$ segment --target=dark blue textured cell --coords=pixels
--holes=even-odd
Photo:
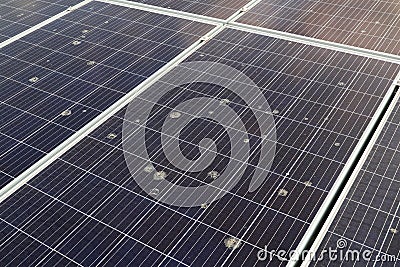
[[[0,186],[3,187],[8,184],[8,183],[12,181],[13,177],[10,176],[2,172],[0,172]]]
[[[43,152],[24,143],[20,143],[9,150],[2,151],[1,162],[1,171],[13,177],[17,177],[19,175],[30,166],[31,166],[32,162],[36,162],[37,161],[44,156]]]

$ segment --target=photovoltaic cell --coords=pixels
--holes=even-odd
[[[46,20],[47,19],[64,11],[69,7],[78,4],[81,0],[67,0],[49,1],[37,0],[33,1],[25,0],[13,0],[9,1],[3,1],[0,5],[0,42],[4,41]]]
[[[244,104],[242,97],[227,88],[204,82],[184,84],[174,87],[159,99],[155,98],[160,89],[171,81],[164,78],[133,100],[130,106],[134,121],[123,121],[128,109],[123,109],[2,203],[0,209],[0,219],[18,233],[2,240],[2,244],[13,242],[13,246],[4,245],[1,255],[28,250],[18,238],[29,236],[51,248],[55,255],[39,254],[33,247],[29,252],[45,263],[60,255],[83,265],[114,265],[118,261],[135,266],[188,266],[255,265],[282,266],[286,264],[273,255],[271,261],[259,262],[257,256],[260,250],[295,249],[345,164],[399,69],[397,65],[380,61],[234,30],[225,30],[188,58],[185,62],[217,62],[241,71],[255,82],[271,108],[275,120],[277,136],[276,153],[271,169],[267,170],[257,164],[260,159],[258,154],[253,154],[243,164],[245,171],[240,182],[220,200],[197,207],[179,207],[161,202],[144,192],[135,181],[139,177],[164,172],[169,180],[188,186],[210,182],[210,169],[222,174],[231,158],[232,137],[227,134],[224,122],[195,117],[196,124],[188,124],[179,133],[179,149],[190,159],[197,159],[204,138],[213,139],[218,149],[217,159],[206,169],[198,171],[186,171],[175,166],[166,158],[160,138],[164,135],[161,125],[175,111],[173,118],[199,115],[186,113],[178,107],[182,102],[202,97],[219,101],[234,111],[249,129],[248,136],[243,142],[249,143],[251,151],[256,151],[263,134],[257,129],[256,114],[269,112],[262,105],[251,111]],[[123,123],[128,123],[145,132],[145,145],[149,158],[143,158],[143,151],[133,152],[122,145]],[[248,192],[250,178],[257,168],[266,174],[266,181],[254,192]],[[144,162],[135,174],[129,171],[126,159],[127,155]],[[142,118],[148,102],[154,108],[150,117]],[[189,69],[181,71],[182,78],[189,75]],[[233,250],[232,245],[239,240],[240,245]],[[143,145],[139,139],[132,147]]]
[[[269,1],[263,0],[244,15],[237,22],[273,29],[344,44],[400,55],[400,33],[399,29],[400,25],[400,5],[398,1],[367,1],[359,0],[311,1],[282,0]]]
[[[77,10],[0,50],[0,84],[2,91],[0,98],[0,130],[1,148],[0,152],[2,177],[0,185],[6,184],[11,178],[19,175],[39,159],[73,134],[167,63],[214,27],[203,24],[142,11],[93,2],[81,9]]]
[[[205,0],[207,1],[193,0],[176,1],[172,0],[160,1],[154,0],[129,0],[135,2],[157,6],[175,10],[183,11],[196,14],[212,17],[223,19],[227,19],[236,12],[247,4],[250,0],[239,0],[235,1],[223,0]]]
[[[346,253],[353,250],[360,253],[359,259],[353,266],[396,266],[400,258],[400,244],[398,240],[400,205],[400,189],[399,174],[400,156],[399,147],[400,103],[398,102],[370,154],[333,222],[320,247],[320,251],[330,248]],[[334,262],[327,257],[321,261],[312,263],[316,266],[338,266],[347,259],[339,258]],[[367,257],[363,257],[361,253],[366,253]],[[340,246],[337,244],[346,244]]]

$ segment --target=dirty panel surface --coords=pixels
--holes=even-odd
[[[45,264],[63,259],[71,264],[94,265],[113,265],[117,263],[148,266],[230,266],[261,264],[271,266],[285,266],[271,250],[295,249],[342,169],[399,69],[397,65],[305,45],[233,30],[225,30],[189,57],[182,66],[177,79],[167,76],[133,100],[131,104],[111,118],[3,203],[0,207],[0,220],[7,226],[2,238],[1,256],[21,251],[36,255],[35,259]],[[217,188],[224,196],[215,201],[196,206],[182,207],[178,202],[170,203],[164,200],[172,196],[184,202],[174,190],[165,190],[160,187],[165,181],[187,188],[213,184],[231,171],[232,161],[241,180],[227,192],[223,184]],[[248,90],[256,90],[265,103],[246,103],[247,93],[238,94],[236,89],[244,87],[224,84],[225,76],[239,71],[256,84]],[[270,168],[266,168],[262,147],[267,133],[263,131],[262,117],[273,118],[276,134],[275,151]],[[186,161],[197,162],[209,149],[217,149],[212,157],[206,157],[207,166],[181,164]],[[222,119],[219,115],[228,110],[244,125],[239,129],[229,124],[229,116]],[[193,72],[200,63],[205,73],[217,67],[207,81],[201,78],[203,74]],[[260,186],[250,191],[252,177],[256,172],[263,178]],[[258,251],[265,248],[272,259],[260,262],[257,257]],[[234,151],[238,147],[252,151],[246,158],[236,157]],[[182,156],[178,162],[168,156],[169,149]],[[126,144],[126,137],[135,136],[132,143]],[[31,244],[28,250],[21,239]],[[187,77],[193,78],[193,82],[184,82]],[[125,125],[132,130],[127,136]],[[147,187],[138,181],[149,181]],[[194,201],[202,195],[191,195]],[[178,135],[171,135],[168,131],[177,131]],[[192,107],[201,107],[194,113]]]
[[[3,174],[1,187],[12,178],[17,176],[65,140],[138,85],[213,28],[213,26],[132,9],[93,2],[80,9],[74,11],[62,18],[0,49],[0,85],[1,89],[0,102],[0,169]]]

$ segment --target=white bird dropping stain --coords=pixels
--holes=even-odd
[[[241,242],[238,238],[232,237],[228,237],[230,238],[226,238],[224,241],[225,246],[229,249],[234,250],[238,249],[240,247],[241,243]]]

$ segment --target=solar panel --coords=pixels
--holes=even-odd
[[[398,63],[399,29],[398,3],[391,1],[337,1],[333,2],[240,0],[236,1],[70,0],[5,0],[0,5],[0,170],[0,260],[4,265],[75,266],[103,265],[126,266],[286,266],[292,252],[307,249],[316,236],[309,236],[322,229],[317,238],[323,241],[313,265],[394,266],[400,258],[397,237],[399,230],[397,164],[400,158],[397,152],[400,101],[385,125],[372,151],[364,150],[377,123],[391,111],[394,86],[400,70]],[[331,200],[332,194],[347,193],[337,189],[337,183],[346,179],[351,171],[355,181],[344,202]],[[325,236],[321,212],[329,213],[331,218],[336,217]],[[361,171],[352,167],[362,165],[359,154],[369,155]],[[339,257],[323,254],[334,249]],[[336,204],[332,213],[328,204]]]
[[[400,202],[399,193],[399,170],[400,158],[398,148],[399,142],[398,129],[400,121],[400,102],[397,102],[391,116],[387,122],[362,169],[359,173],[336,217],[333,222],[320,247],[320,251],[330,249],[337,250],[336,256],[341,252],[344,256],[336,258],[335,264],[340,264],[346,261],[345,255],[351,260],[349,253],[354,251],[354,257],[359,259],[355,266],[364,266],[376,264],[378,266],[395,266],[399,258],[400,245],[398,241],[399,223],[399,206]],[[315,266],[332,264],[333,259],[326,257],[321,262],[313,261]]]
[[[286,1],[269,1],[263,0],[249,11],[245,15],[238,19],[239,22],[272,29],[345,44],[379,51],[399,55],[400,26],[399,11],[399,5],[398,1],[360,1],[356,0],[346,1],[327,1],[323,2],[309,1],[298,1],[294,0]]]
[[[65,10],[70,6],[75,5],[82,1],[74,0],[60,0],[51,2],[39,0],[32,1],[22,0],[13,0],[9,1],[5,1],[0,4],[0,43],[10,38],[51,17]]]
[[[1,169],[4,174],[1,185],[5,184],[12,177],[18,176],[35,162],[49,152],[130,91],[213,28],[213,26],[176,18],[96,2],[92,2],[83,8],[72,12],[61,19],[57,20],[9,45],[0,49],[0,85],[2,89],[0,110],[2,115],[0,123],[1,153]],[[109,14],[118,14],[119,18],[114,18]]]
[[[248,3],[252,1],[249,0],[240,0],[236,1],[222,0],[208,0],[204,1],[194,0],[176,1],[172,0],[161,1],[153,0],[128,0],[128,1],[151,5],[165,8],[197,14],[212,17],[223,19],[226,19],[238,11]]]
[[[0,209],[0,220],[7,225],[2,242],[2,255],[18,254],[22,251],[44,265],[61,259],[84,265],[106,264],[159,265],[165,266],[188,265],[198,266],[241,265],[248,266],[260,263],[257,256],[260,250],[295,249],[359,140],[399,70],[397,65],[376,60],[230,29],[225,29],[188,58],[178,69],[178,81],[193,77],[197,82],[176,84],[171,76],[165,76],[137,97],[132,102],[2,203]],[[228,193],[220,187],[225,195],[216,201],[193,207],[174,205],[165,200],[177,191],[164,192],[161,188],[151,186],[149,192],[138,185],[138,179],[146,178],[152,186],[154,181],[173,181],[187,187],[211,183],[228,171],[229,161],[239,162],[238,173],[242,172],[241,179]],[[192,161],[199,159],[206,146],[205,139],[213,139],[217,152],[213,161],[205,169],[182,169],[169,156],[162,138],[169,138],[173,148]],[[214,69],[210,77],[223,82],[228,74],[237,74],[238,70],[255,83],[258,92],[239,83],[238,90],[251,90],[249,94],[241,94],[229,87],[204,81],[192,63]],[[265,156],[259,148],[265,135],[261,118],[272,118],[276,128],[276,153],[270,169],[260,164]],[[222,119],[218,115],[219,111],[229,109],[244,124],[243,128],[234,128],[234,135],[230,135],[229,117]],[[122,143],[126,124],[135,132],[144,133],[141,140],[134,140],[128,147]],[[203,101],[204,97],[215,105],[199,113],[193,113],[191,101]],[[234,148],[238,145],[253,151],[248,158],[235,157]],[[260,173],[264,178],[260,187],[250,191],[253,173]],[[267,101],[255,106],[247,105],[246,97],[253,94]],[[173,121],[194,119],[196,124],[186,123],[181,130]],[[262,263],[271,266],[285,265],[276,256],[270,261]],[[15,264],[25,261],[26,257],[13,257]],[[170,136],[168,131],[179,130],[179,136]]]

